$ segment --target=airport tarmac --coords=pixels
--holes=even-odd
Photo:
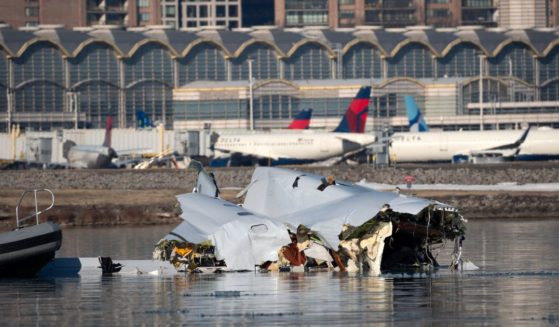
[[[510,162],[512,163],[479,165],[466,164],[462,165],[440,164],[398,164],[393,167],[375,169],[373,165],[351,165],[343,164],[326,167],[309,165],[289,166],[289,168],[322,175],[333,175],[335,179],[357,182],[363,179],[372,183],[401,184],[405,175],[414,175],[417,184],[493,184],[515,182],[520,184],[535,183],[555,183],[559,181],[559,162]],[[145,170],[123,169],[110,169],[94,170],[90,169],[48,170],[32,169],[30,170],[0,170],[0,189],[9,189],[43,187],[59,189],[172,189],[191,190],[195,182],[196,175],[193,171],[176,169],[149,169]],[[218,183],[221,187],[243,187],[249,183],[254,167],[237,167],[211,168],[207,170],[214,172]]]

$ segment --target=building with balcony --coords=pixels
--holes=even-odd
[[[194,28],[206,26],[219,26],[227,28],[237,28],[242,26],[242,9],[240,0],[206,0],[202,1],[192,0],[159,0],[161,12],[161,24],[171,26],[176,29],[183,28]]]
[[[509,0],[498,3],[498,22],[500,27],[513,28],[525,28],[546,27],[550,26],[552,20],[548,6],[550,3],[546,0]]]
[[[160,0],[74,0],[70,1],[64,0],[2,0],[0,4],[0,21],[16,28],[25,26],[30,27],[51,24],[62,25],[68,28],[101,25],[111,25],[132,27],[159,24],[161,20],[161,11]]]
[[[161,25],[171,26],[172,28],[179,29],[182,25],[181,16],[180,11],[181,13],[181,6],[179,0],[161,0]]]
[[[549,27],[555,27],[559,26],[559,0],[550,0],[548,7],[547,5],[548,21]]]
[[[387,27],[398,27],[415,25],[419,23],[418,15],[423,9],[413,0],[395,0],[391,1],[373,0],[365,0],[365,14],[364,25],[379,25]]]
[[[496,26],[497,21],[495,15],[497,9],[496,0],[463,0],[461,8],[461,19],[460,21],[461,25],[473,25],[492,26]],[[503,0],[503,2],[509,1],[511,0]]]
[[[181,19],[182,23],[181,27],[188,28],[193,28],[207,26],[223,26],[230,29],[241,27],[242,18],[241,11],[241,0],[206,0],[202,1],[192,0],[183,0],[181,3]]]
[[[500,23],[505,27],[515,27],[523,28],[557,26],[557,0],[409,0],[312,0],[308,1],[298,0],[275,0],[275,23],[281,27],[328,26],[332,28],[345,27],[353,27],[363,25],[376,25],[386,27],[403,27],[415,25],[426,25],[438,27],[452,27],[470,25],[493,27]]]
[[[274,0],[241,0],[242,23],[242,27],[263,26],[270,26],[274,25]]]

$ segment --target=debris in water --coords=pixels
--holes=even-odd
[[[195,164],[198,176],[194,192],[177,196],[182,210],[182,223],[156,245],[154,259],[169,261],[179,270],[195,272],[248,271],[306,271],[323,269],[345,271],[361,271],[368,270],[371,275],[380,275],[381,271],[391,271],[440,266],[432,252],[431,246],[454,240],[455,247],[451,268],[457,270],[471,270],[478,267],[462,259],[462,244],[466,229],[466,221],[455,207],[442,203],[391,192],[383,192],[327,177],[280,168],[259,167],[255,169],[250,184],[243,191],[247,197],[241,207],[219,198],[219,190],[212,174],[207,173],[200,164]]]

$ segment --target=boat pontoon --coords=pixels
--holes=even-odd
[[[39,215],[52,208],[54,204],[54,194],[48,189],[25,190],[21,196],[16,207],[16,229],[8,232],[0,233],[0,277],[30,277],[35,276],[38,271],[50,261],[54,258],[56,251],[60,248],[62,240],[62,234],[60,228],[57,224],[50,222],[39,222]],[[27,194],[33,194],[35,202],[35,212],[23,218],[18,217],[22,201]],[[39,211],[37,200],[37,194],[42,192],[50,193],[51,199],[51,204],[45,209]]]

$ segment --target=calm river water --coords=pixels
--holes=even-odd
[[[105,278],[99,274],[70,278],[23,280],[0,280],[0,326],[21,325],[107,326],[132,325],[239,325],[357,325],[361,324],[394,325],[559,325],[559,224],[559,220],[470,221],[463,255],[481,268],[476,271],[453,273],[443,268],[434,273],[421,275],[401,274],[378,277],[323,272],[262,274],[240,273],[164,277],[117,275]],[[153,245],[174,226],[152,226],[138,228],[93,228],[64,230],[64,244],[58,256],[88,256],[109,255],[114,258],[149,259]],[[447,264],[451,243],[439,253],[439,263]]]

